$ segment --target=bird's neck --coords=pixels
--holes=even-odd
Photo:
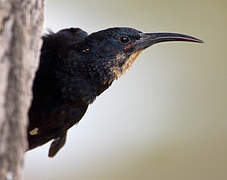
[[[74,97],[74,94],[79,96],[81,100],[88,104],[91,104],[96,98],[98,96],[108,88],[112,83],[114,79],[110,75],[110,74],[106,68],[87,62],[84,63],[80,62],[79,63],[67,65],[67,67],[62,66],[60,69],[67,72],[67,77],[65,73],[66,72],[62,73],[64,77],[60,78],[64,81],[64,87],[67,86],[66,89],[69,89],[68,90],[65,96]]]

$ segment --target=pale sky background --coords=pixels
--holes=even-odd
[[[227,0],[193,0],[187,1],[173,0],[169,1],[159,0],[124,0],[116,0],[112,1],[102,0],[80,0],[74,1],[46,0],[44,33],[48,28],[55,32],[63,28],[72,27],[79,27],[90,33],[99,30],[116,26],[125,26],[132,27],[145,32],[177,32],[195,36],[205,41],[205,44],[174,42],[155,45],[143,52],[129,71],[117,81],[90,106],[87,112],[78,125],[69,130],[66,144],[53,160],[47,157],[49,144],[45,145],[27,153],[25,159],[24,180],[32,180],[141,180],[227,180],[227,174],[227,45]]]

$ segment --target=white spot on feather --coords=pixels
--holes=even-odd
[[[29,131],[29,134],[33,136],[33,135],[37,135],[39,130],[38,128],[34,128],[33,130]]]

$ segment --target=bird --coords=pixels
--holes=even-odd
[[[186,41],[190,42],[203,43],[203,41],[197,38],[183,34],[163,32],[145,33],[133,28],[125,27],[116,27],[110,28],[89,34],[85,31],[79,28],[71,27],[55,32],[50,32],[42,37],[43,43],[41,49],[39,66],[34,79],[32,90],[33,98],[28,114],[29,121],[27,129],[28,148],[27,151],[40,146],[52,140],[49,150],[48,156],[53,158],[66,142],[67,130],[79,122],[86,112],[89,105],[101,94],[117,79],[127,71],[142,51],[155,44],[170,41]]]

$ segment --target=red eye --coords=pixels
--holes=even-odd
[[[124,37],[121,37],[120,41],[125,44],[129,42],[130,40],[130,38],[126,36],[122,36]]]

